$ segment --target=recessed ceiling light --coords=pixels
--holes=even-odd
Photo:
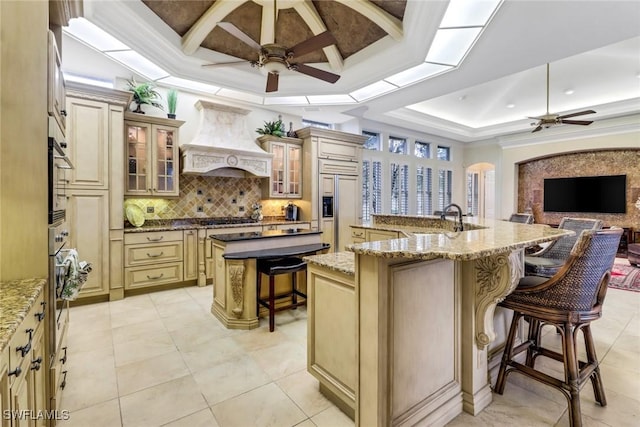
[[[515,104],[511,103],[510,103],[506,105],[507,106],[505,107],[510,109],[515,107]]]
[[[466,95],[462,95],[458,97],[459,102],[460,101],[464,101],[466,99]]]
[[[564,94],[567,95],[571,95],[575,92],[574,91],[573,89],[568,89],[564,91]]]

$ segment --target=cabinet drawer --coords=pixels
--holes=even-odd
[[[319,173],[330,174],[350,175],[359,176],[360,172],[359,163],[342,161],[337,161],[319,159]]]
[[[133,244],[154,243],[172,241],[182,241],[183,237],[183,230],[179,230],[175,231],[159,231],[155,232],[133,233],[124,233],[124,245]]]
[[[57,395],[58,398],[56,402],[60,401],[58,394],[67,384],[62,382],[66,380],[66,375],[68,356],[67,338],[68,326],[66,324],[62,331],[58,353],[55,356],[55,360],[53,360],[50,374],[51,376],[53,388],[55,389],[54,399]]]
[[[346,143],[329,139],[319,138],[319,148],[318,157],[322,158],[342,160],[353,161],[353,162],[357,161],[358,155],[358,145]]]
[[[133,289],[158,285],[183,281],[183,262],[176,262],[174,263],[165,263],[151,266],[141,267],[131,267],[125,268],[125,289]]]
[[[352,228],[352,238],[360,238],[364,239],[365,237],[365,230],[360,228]]]
[[[34,314],[43,312],[43,303],[45,289],[43,290],[38,297],[30,309],[26,316],[13,335],[9,343],[9,372],[14,371],[19,367],[21,371],[20,376],[28,374],[29,364],[31,359],[32,349],[41,335],[44,328],[41,320]],[[11,384],[19,377],[15,375],[11,375],[9,382]]]
[[[183,241],[177,241],[175,242],[169,242],[162,244],[132,245],[125,245],[125,267],[163,263],[183,260]]]

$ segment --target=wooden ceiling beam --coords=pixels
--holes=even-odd
[[[211,32],[218,22],[222,21],[225,17],[248,0],[218,0],[209,8],[187,32],[182,38],[182,49],[185,54],[190,55],[195,52],[210,32]]]
[[[376,5],[368,0],[334,0],[352,9],[358,13],[366,17],[381,28],[395,40],[400,40],[403,36],[403,26],[401,21]]]
[[[315,36],[328,30],[313,4],[310,0],[298,0],[293,6],[296,11],[310,28]],[[323,48],[325,54],[332,69],[337,72],[343,71],[343,59],[335,44],[327,47]]]

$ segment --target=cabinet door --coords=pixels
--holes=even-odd
[[[78,250],[79,260],[83,260],[92,263],[92,270],[80,293],[80,297],[94,296],[107,294],[109,290],[109,250],[108,191],[75,190],[71,192],[67,207],[68,224],[70,243],[70,247]]]
[[[125,195],[148,195],[150,186],[151,172],[149,168],[151,145],[151,125],[137,122],[125,122],[126,154],[127,158],[125,168],[126,172],[125,183]]]
[[[10,418],[1,415],[10,410],[10,391],[8,374],[9,356],[9,349],[7,346],[0,355],[0,427],[10,427],[11,423]]]
[[[167,126],[153,125],[153,136],[152,159],[151,172],[152,170],[152,181],[151,194],[161,196],[179,196],[178,175],[178,141],[177,128]]]
[[[361,197],[359,192],[360,188],[357,177],[353,176],[341,176],[339,175],[335,178],[337,181],[336,185],[338,192],[334,199],[334,216],[338,216],[337,242],[335,242],[335,252],[343,251],[345,246],[351,242],[351,225],[358,224],[360,215],[360,203]],[[335,204],[337,200],[337,207]]]
[[[29,366],[29,375],[32,376],[31,382],[32,390],[32,405],[31,409],[35,411],[44,411],[47,407],[47,393],[45,377],[46,363],[43,349],[44,347],[44,331],[45,325],[41,323],[35,336],[32,350],[31,363]],[[35,425],[39,427],[45,427],[47,423],[44,417],[39,419],[35,420]]]
[[[184,230],[184,240],[183,244],[184,252],[183,260],[184,264],[184,280],[195,280],[198,276],[198,261],[197,250],[198,240],[196,230]]]
[[[297,145],[287,144],[286,148],[287,158],[287,197],[292,198],[302,198],[302,151],[301,147]]]
[[[12,406],[11,410],[15,414],[32,409],[32,394],[29,393],[33,391],[33,378],[28,372],[29,365],[23,363],[21,366],[22,371],[13,384],[11,388]],[[13,419],[13,427],[33,426],[34,422],[29,417],[26,411],[26,417],[22,417],[18,416]]]
[[[272,164],[272,169],[270,183],[270,197],[286,197],[287,188],[285,180],[287,176],[286,171],[286,154],[287,152],[285,143],[271,142],[270,146],[270,150],[273,155]]]
[[[69,126],[67,133],[68,146],[67,153],[75,168],[67,172],[68,186],[72,188],[84,188],[107,189],[109,180],[109,105],[105,103],[73,98],[68,98],[67,103]]]
[[[64,81],[61,70],[61,61],[54,34],[49,30],[48,35],[48,80],[47,84],[48,88],[48,113],[55,118],[63,132],[65,132],[66,123],[65,98],[65,88]]]

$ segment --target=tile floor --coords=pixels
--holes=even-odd
[[[353,422],[317,391],[317,382],[306,370],[306,312],[304,308],[279,314],[275,332],[270,333],[264,319],[260,328],[250,331],[227,331],[209,312],[213,292],[210,286],[203,288],[191,287],[130,297],[120,301],[75,307],[70,311],[68,378],[60,408],[70,410],[70,419],[60,423],[64,427],[165,426],[262,427],[271,426],[330,427],[353,426]],[[640,293],[610,289],[605,304],[604,317],[592,325],[608,400],[606,408],[596,405],[589,384],[581,392],[584,426],[640,426]],[[504,396],[494,395],[494,402],[476,417],[464,413],[451,422],[449,426],[569,426],[564,397],[558,392],[514,373],[509,376]],[[557,341],[556,333],[546,333],[545,340]],[[551,372],[558,367],[548,363]]]

